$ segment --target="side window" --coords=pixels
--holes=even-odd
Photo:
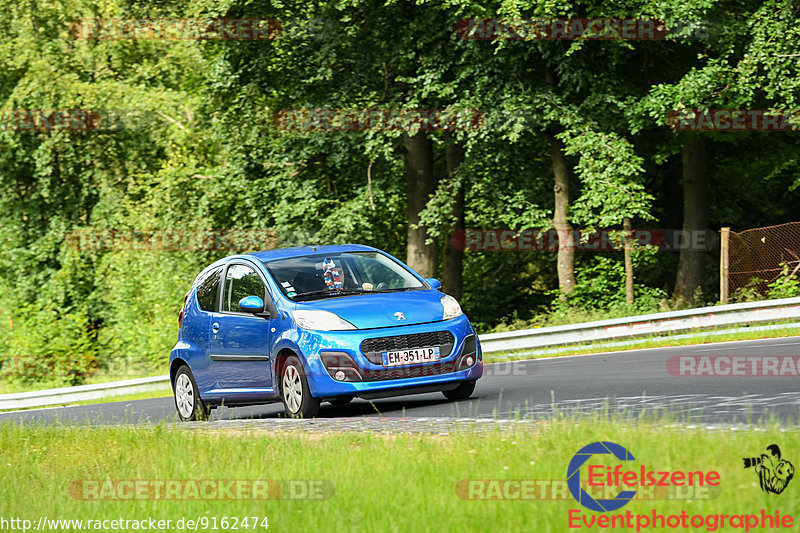
[[[228,267],[225,282],[225,290],[223,302],[223,311],[238,312],[242,312],[238,304],[241,299],[247,296],[258,296],[264,299],[266,294],[266,289],[261,279],[253,268],[239,264]]]
[[[207,276],[199,285],[197,289],[197,297],[199,305],[202,310],[212,312],[216,311],[216,303],[221,276],[222,268],[220,267]]]

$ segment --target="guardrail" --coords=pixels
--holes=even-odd
[[[169,384],[169,375],[164,375],[105,383],[26,392],[0,395],[0,411],[67,404],[76,402],[156,390]]]
[[[591,322],[480,335],[479,339],[484,353],[489,353],[598,341],[612,340],[719,327],[738,324],[761,323],[800,318],[800,297],[774,300],[723,305]]]
[[[599,341],[615,340],[721,327],[732,325],[761,323],[800,318],[800,297],[774,300],[723,305],[592,322],[479,335],[483,353],[491,353]],[[165,375],[110,383],[0,395],[0,411],[4,410],[57,405],[158,389],[169,383],[169,376]]]

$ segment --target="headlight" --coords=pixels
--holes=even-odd
[[[462,315],[463,313],[459,304],[456,299],[448,295],[446,295],[440,299],[443,306],[443,320],[455,318]]]
[[[335,314],[324,310],[295,310],[292,312],[295,323],[300,327],[305,329],[325,331],[348,330],[358,329],[350,323],[344,320]]]

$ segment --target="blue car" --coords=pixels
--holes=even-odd
[[[210,265],[199,274],[186,296],[179,314],[179,340],[170,354],[169,369],[177,412],[183,421],[207,419],[210,410],[220,405],[239,406],[282,401],[289,417],[314,417],[323,400],[339,406],[357,397],[368,399],[440,391],[449,399],[468,399],[484,369],[479,338],[455,299],[440,292],[441,283],[434,278],[425,279],[388,253],[360,244],[287,248],[227,257]]]

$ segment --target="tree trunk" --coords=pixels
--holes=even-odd
[[[557,127],[554,125],[549,128],[548,134],[554,179],[554,193],[555,197],[554,216],[552,222],[554,228],[557,232],[559,241],[557,256],[557,271],[562,300],[574,291],[575,286],[574,269],[574,253],[572,228],[568,221],[570,201],[569,196],[569,172],[564,151],[564,144],[555,136],[559,132]],[[558,92],[558,78],[552,68],[548,67],[545,70],[545,82]]]
[[[569,173],[564,152],[563,143],[555,137],[556,130],[552,128],[548,135],[554,176],[554,189],[555,201],[554,216],[552,222],[554,228],[558,233],[559,242],[557,256],[557,270],[560,290],[563,297],[573,292],[575,287],[574,268],[574,252],[572,228],[568,221],[569,211]]]
[[[452,236],[456,232],[464,230],[465,226],[465,186],[464,181],[454,192],[455,196],[452,214],[455,218],[455,224],[447,234],[447,238],[445,246],[442,276],[443,291],[460,301],[462,294],[462,279],[464,251],[454,246]],[[463,160],[464,154],[463,148],[450,134],[445,134],[446,146],[446,168],[448,176],[452,181],[454,172]]]
[[[420,218],[419,213],[425,208],[430,196],[434,192],[435,182],[433,166],[433,144],[425,133],[420,132],[412,137],[404,136],[403,145],[405,149],[404,158],[406,170],[408,230],[407,264],[426,278],[436,276],[437,262],[437,243],[426,244],[427,236],[427,229],[423,226],[413,229],[419,224]]]
[[[632,257],[632,250],[633,246],[632,237],[632,228],[631,219],[628,217],[623,218],[624,242],[624,260],[625,274],[626,296],[626,301],[629,305],[634,303],[634,275]]]
[[[702,249],[695,250],[691,249],[693,232],[707,230],[709,205],[708,200],[707,153],[704,139],[700,138],[689,142],[682,151],[683,193],[683,227],[685,240],[684,246],[681,250],[676,278],[674,293],[675,298],[683,300],[688,303],[695,304],[695,292],[702,284],[706,251]]]

